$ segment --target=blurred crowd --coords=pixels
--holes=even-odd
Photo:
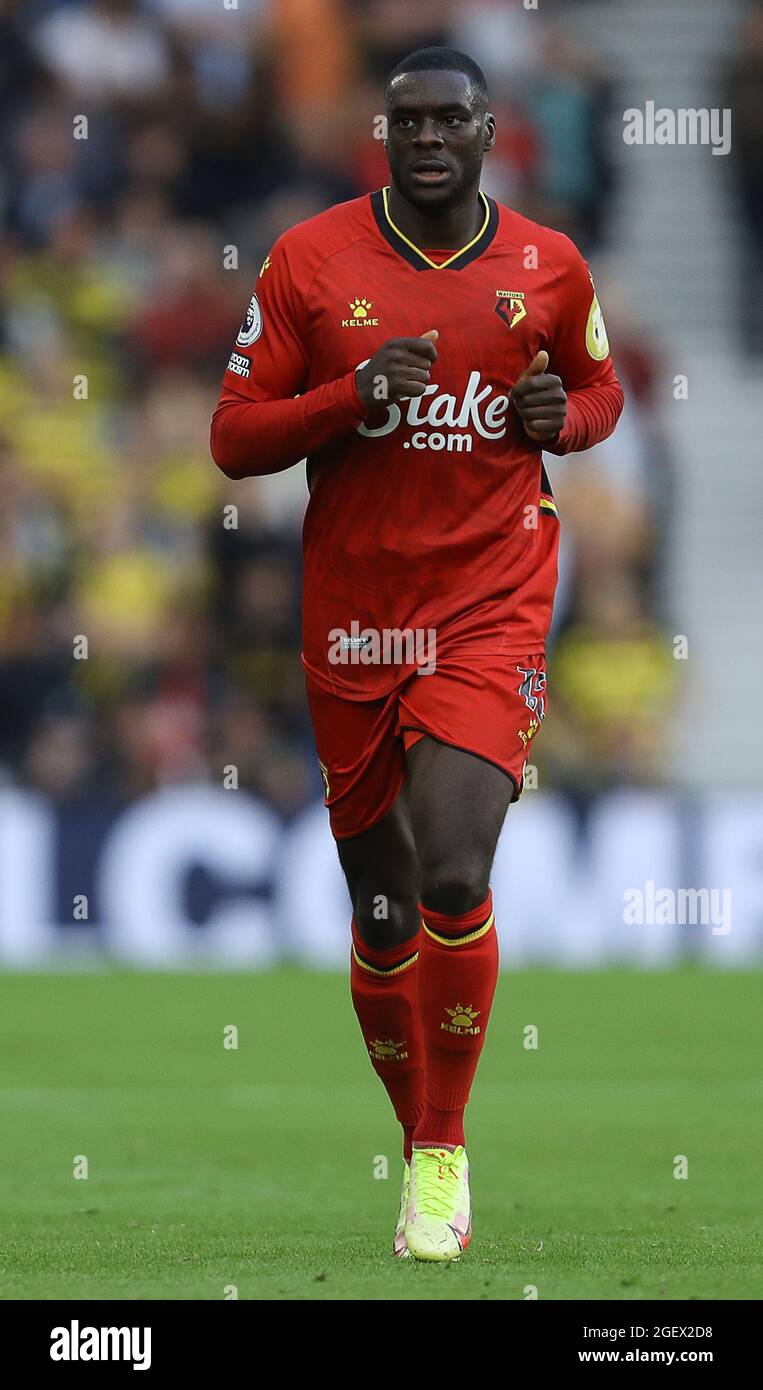
[[[604,786],[660,781],[667,723],[676,699],[676,668],[661,606],[663,539],[670,522],[670,472],[658,423],[660,361],[619,295],[606,218],[617,172],[608,155],[614,76],[573,38],[572,3],[544,3],[542,15],[499,0],[57,0],[0,1],[0,775],[56,797],[133,797],[168,782],[204,778],[221,783],[225,765],[288,818],[320,790],[299,667],[300,587],[299,527],[306,497],[303,473],[230,485],[209,461],[208,425],[222,371],[262,258],[284,227],[387,181],[383,147],[372,135],[386,73],[407,51],[445,42],[471,53],[486,70],[501,135],[484,183],[493,196],[572,235],[594,266],[628,406],[615,437],[591,456],[549,463],[566,537],[551,666],[551,710],[538,756],[543,781],[587,795]]]

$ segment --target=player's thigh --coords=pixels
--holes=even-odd
[[[378,822],[360,834],[337,841],[338,854],[355,910],[373,916],[374,909],[381,910],[379,920],[383,920],[385,904],[379,904],[378,899],[386,899],[390,909],[415,907],[418,894],[418,860],[408,804],[407,791],[405,786],[400,792],[391,810]]]
[[[420,868],[422,892],[434,882],[456,884],[478,896],[485,891],[499,835],[509,806],[515,795],[515,783],[504,771],[478,756],[425,735],[407,751],[409,774],[407,788],[411,822]]]
[[[408,749],[409,795],[413,828],[421,867],[422,894],[435,878],[470,883],[475,894],[485,885],[508,806],[519,797],[529,748],[541,725],[546,710],[546,673],[543,653],[523,659],[497,653],[473,657],[440,653],[434,673],[411,681],[401,696],[398,720]]]
[[[417,860],[404,786],[407,772],[403,746],[397,727],[397,695],[376,701],[345,701],[317,689],[308,682],[308,698],[318,754],[324,781],[325,800],[359,931],[368,944],[383,947],[410,936],[415,931],[418,890]]]

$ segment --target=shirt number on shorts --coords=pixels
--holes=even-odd
[[[517,666],[517,670],[523,677],[517,692],[522,696],[528,708],[539,722],[543,720],[545,713],[546,672],[535,668],[524,668]]]

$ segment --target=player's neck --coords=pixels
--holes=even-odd
[[[479,189],[474,189],[463,203],[451,208],[439,210],[430,216],[406,200],[392,184],[388,194],[388,205],[390,218],[399,230],[417,247],[447,250],[458,250],[468,244],[477,235],[485,217],[484,205],[479,196]]]

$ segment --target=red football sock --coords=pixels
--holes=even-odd
[[[413,1133],[423,1109],[424,1051],[417,987],[419,933],[402,944],[383,950],[372,949],[361,940],[353,917],[352,929],[351,988],[353,1003],[374,1069],[384,1085],[403,1129],[403,1150],[405,1158],[410,1161]]]
[[[484,1041],[498,974],[498,948],[492,908],[491,892],[480,906],[459,917],[438,913],[421,906],[422,926],[418,970],[419,1004],[423,1024],[426,1065],[424,1111],[414,1133],[415,1146],[456,1146],[464,1143],[463,1116]]]

